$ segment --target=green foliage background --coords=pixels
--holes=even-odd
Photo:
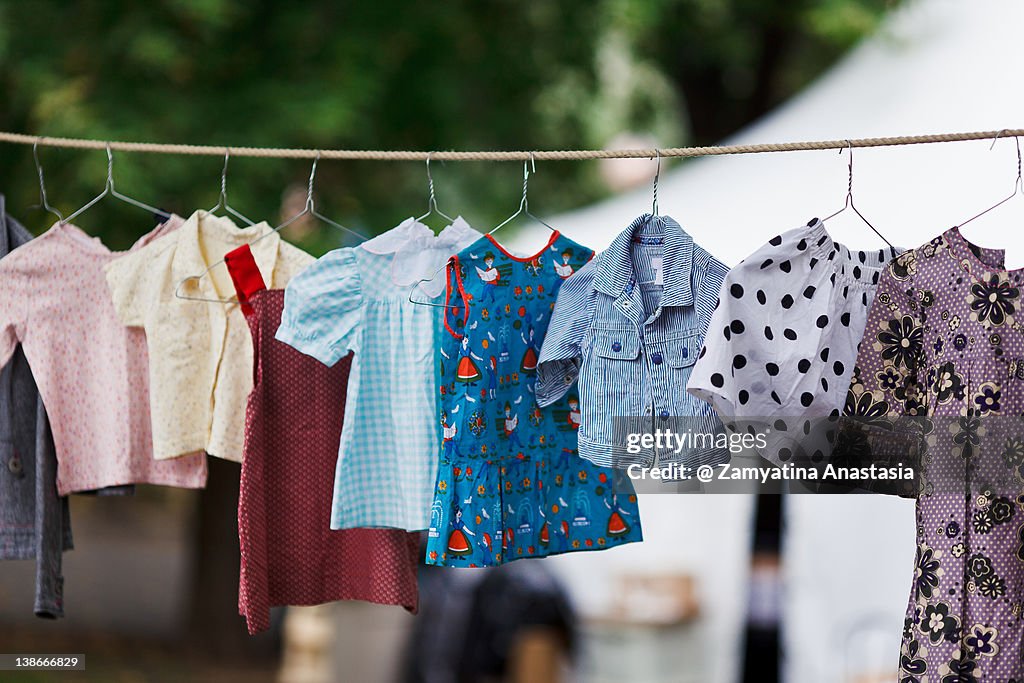
[[[320,148],[499,149],[601,147],[624,130],[653,136],[661,147],[712,143],[773,107],[806,84],[874,26],[892,3],[881,0],[452,0],[448,2],[284,2],[228,0],[152,0],[142,3],[84,0],[76,2],[0,0],[0,129],[34,134],[241,146],[299,146]],[[323,162],[317,179],[319,208],[336,220],[373,234],[426,210],[423,164],[380,162]],[[116,153],[115,176],[121,192],[183,214],[216,204],[221,159]],[[486,230],[518,204],[521,168],[516,164],[451,163],[434,166],[440,208]],[[308,176],[307,162],[236,158],[229,167],[229,203],[250,217],[274,222],[280,218],[283,190]],[[104,153],[45,149],[40,149],[51,202],[68,213],[103,189]],[[551,161],[540,166],[531,186],[532,207],[550,213],[586,203],[608,193],[593,164]],[[0,147],[0,191],[7,195],[9,210],[38,232],[52,219],[28,208],[39,199],[30,147]],[[144,211],[106,200],[77,222],[115,248],[125,248],[150,227]],[[322,252],[337,238],[325,229],[305,239],[306,247]]]

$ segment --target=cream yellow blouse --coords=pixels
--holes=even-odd
[[[201,274],[211,264],[221,260],[227,252],[272,230],[265,222],[239,229],[231,220],[198,210],[175,232],[106,265],[106,277],[117,313],[124,325],[144,327],[149,351],[151,408],[155,458],[164,459],[203,450],[216,457],[240,462],[243,452],[246,400],[253,386],[253,348],[247,324],[238,305],[202,302],[175,297],[175,288],[183,279]],[[313,261],[313,257],[271,234],[252,245],[253,256],[269,288],[283,288],[293,276]],[[199,280],[189,280],[181,287],[184,295],[215,299],[231,299],[235,293],[223,263]]]

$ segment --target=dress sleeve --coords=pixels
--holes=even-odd
[[[717,303],[710,300],[702,304],[699,294],[695,302],[700,317],[702,308],[710,312],[703,344],[687,385],[688,393],[707,402],[724,418],[741,416],[748,409],[751,387],[762,379],[759,375],[765,371],[763,359],[750,356],[759,352],[757,348],[748,348],[747,341],[758,332],[756,323],[760,318],[760,312],[751,309],[748,296],[743,296],[743,270],[741,266],[725,275],[716,293]]]
[[[851,417],[897,417],[919,413],[921,395],[918,389],[918,374],[923,356],[923,329],[918,302],[909,294],[913,287],[912,283],[899,281],[894,273],[895,262],[891,262],[880,278],[874,299],[869,309],[863,337],[858,345],[857,358],[844,409],[844,415]]]
[[[120,320],[125,326],[141,326],[145,324],[145,315],[150,303],[147,298],[152,270],[149,259],[151,253],[143,249],[111,261],[104,268],[107,282],[115,309]]]
[[[908,269],[899,266],[906,259],[914,259],[914,252],[908,252],[893,261],[884,269],[873,301],[869,309],[864,333],[859,344],[854,371],[847,393],[832,462],[854,466],[897,464],[914,465],[920,452],[923,425],[915,417],[926,413],[926,399],[923,339],[924,332],[919,303],[913,294],[913,285],[907,276],[897,276]],[[915,495],[915,490],[873,486],[868,488],[881,492]]]
[[[277,339],[329,366],[333,365],[350,352],[359,353],[363,300],[358,262],[353,248],[334,250],[308,267],[291,280],[286,288],[282,320],[276,334]]]
[[[694,265],[696,271],[694,304],[702,331],[706,331],[710,324],[710,320],[715,310],[723,283],[730,269],[708,253],[703,252],[700,259]]]
[[[593,260],[565,281],[560,288],[552,315],[542,346],[538,362],[535,390],[536,401],[540,407],[546,407],[564,396],[578,376],[581,362],[581,343],[591,324],[595,313],[596,293],[592,285],[595,262]]]

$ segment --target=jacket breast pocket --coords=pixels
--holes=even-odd
[[[635,328],[594,329],[592,341],[584,372],[579,382],[580,404],[585,412],[582,429],[587,437],[611,444],[614,428],[614,418],[642,415],[642,360],[640,356],[640,340]]]
[[[702,343],[702,336],[696,333],[671,339],[666,342],[666,353],[670,368],[670,383],[669,390],[671,397],[674,415],[679,416],[692,416],[706,411],[701,408],[707,404],[687,393],[687,386]]]

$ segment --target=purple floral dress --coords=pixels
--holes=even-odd
[[[1024,316],[1019,315],[1024,269],[1006,271],[1002,251],[973,246],[955,228],[890,262],[881,280],[869,315],[844,413],[871,425],[889,447],[900,446],[907,422],[916,430],[921,479],[916,491],[917,552],[899,662],[899,683],[955,683],[1024,681],[1022,626],[1024,593]]]

